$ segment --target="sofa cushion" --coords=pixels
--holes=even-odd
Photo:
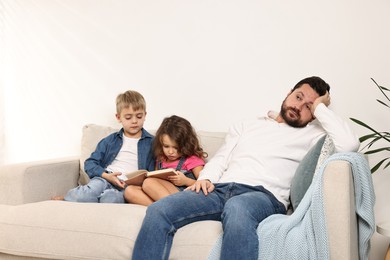
[[[63,259],[71,257],[75,259],[130,259],[133,245],[145,214],[145,207],[137,205],[126,207],[128,205],[120,204],[75,203],[62,201],[46,201],[42,202],[12,206],[0,205],[2,212],[0,222],[0,251],[11,254],[53,258],[54,259]]]
[[[226,134],[225,132],[216,132],[198,131],[197,134],[201,145],[204,150],[208,155],[206,159],[206,161],[210,160],[213,157],[224,142]]]
[[[316,169],[314,175],[317,173],[318,168],[322,165],[324,161],[334,153],[335,153],[335,147],[333,142],[330,138],[329,135],[327,135],[322,146],[319,157],[317,163]]]
[[[138,205],[120,204],[77,203],[61,201],[44,201],[36,203],[25,204],[16,206],[0,205],[0,252],[17,255],[55,259],[131,259],[134,243],[145,215],[146,207]],[[221,223],[216,221],[203,221],[185,226],[177,232],[173,244],[171,258],[179,258],[186,255],[191,256],[187,259],[205,259],[222,231]]]
[[[80,173],[79,184],[84,185],[89,182],[89,176],[85,173],[84,168],[84,164],[85,160],[89,158],[92,152],[94,152],[99,141],[110,134],[114,132],[119,131],[119,129],[110,127],[93,124],[88,124],[83,127],[82,130],[81,148],[80,155]]]
[[[304,196],[307,190],[311,183],[316,170],[322,162],[324,160],[333,152],[331,142],[328,136],[324,136],[311,148],[302,160],[299,165],[296,171],[291,183],[290,194],[291,205],[293,210],[295,210]]]

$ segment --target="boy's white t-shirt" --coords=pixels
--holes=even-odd
[[[118,154],[111,164],[107,167],[107,171],[116,172],[121,172],[122,174],[132,172],[138,170],[138,144],[139,138],[130,138],[123,135],[123,144]]]

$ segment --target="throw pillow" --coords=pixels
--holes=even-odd
[[[316,170],[318,159],[321,153],[325,138],[324,136],[311,148],[302,160],[299,165],[292,180],[290,190],[290,197],[292,209],[295,210],[298,206],[300,202],[305,194],[312,181],[312,179]]]
[[[222,145],[224,142],[226,134],[225,132],[215,132],[201,131],[197,131],[197,135],[199,139],[201,145],[203,149],[207,154],[206,162],[208,162],[215,154]]]
[[[82,132],[81,148],[80,161],[80,175],[78,183],[81,185],[85,185],[90,181],[89,176],[85,173],[84,168],[84,164],[85,160],[89,158],[92,152],[94,152],[99,141],[100,141],[105,137],[114,132],[118,131],[120,130],[111,127],[103,126],[92,124],[88,124],[83,127]]]
[[[324,141],[318,160],[315,172],[316,175],[318,169],[327,158],[335,152],[335,148],[333,143],[329,136],[327,135]]]

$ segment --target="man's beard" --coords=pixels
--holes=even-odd
[[[290,126],[300,128],[304,127],[309,123],[307,122],[303,122],[299,119],[301,119],[300,111],[298,109],[291,107],[285,106],[284,101],[283,104],[282,103],[280,114],[286,123]],[[289,112],[290,110],[296,114],[296,118],[290,118],[288,114]]]

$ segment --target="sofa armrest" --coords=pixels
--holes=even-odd
[[[330,250],[330,259],[358,259],[358,242],[357,219],[355,207],[355,203],[354,186],[351,166],[349,162],[340,160],[336,160],[329,162],[325,169],[323,178],[323,193],[324,197],[326,222],[328,233],[328,238]]]
[[[56,195],[64,195],[70,189],[76,186],[79,176],[80,166],[78,157],[71,157],[69,158],[64,158],[33,162],[4,165],[0,167],[0,204],[15,205],[47,200]]]

